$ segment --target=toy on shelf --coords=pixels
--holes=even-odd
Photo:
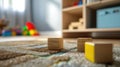
[[[73,5],[73,6],[77,6],[78,4],[78,2],[74,2]]]
[[[80,52],[84,52],[85,48],[85,42],[92,42],[92,38],[78,38],[77,41],[77,50]]]
[[[112,48],[113,48],[112,44],[101,43],[97,43],[87,42],[85,44],[85,57],[89,60],[94,63],[112,63],[113,61],[113,55]]]
[[[83,3],[83,1],[81,0],[77,1],[79,2],[74,2],[73,5],[74,6],[82,5]]]
[[[33,23],[31,22],[26,22],[26,26],[24,27],[23,28],[24,32],[23,30],[23,33],[25,36],[26,34],[32,36],[39,36],[39,33],[36,29]],[[29,32],[29,33],[28,34],[28,32]]]
[[[62,50],[63,48],[63,39],[61,38],[48,38],[48,49],[51,50]]]
[[[80,0],[78,4],[78,5],[82,5],[83,4],[83,0]]]
[[[85,29],[84,21],[83,20],[85,19],[81,18],[80,17],[79,22],[71,22],[71,24],[69,26],[69,30],[80,29]]]

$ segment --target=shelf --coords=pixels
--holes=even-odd
[[[72,5],[76,2],[78,2],[81,0],[62,0],[62,28],[63,32],[62,30],[63,34],[62,32],[64,38],[71,38],[86,37],[95,37],[93,36],[92,35],[93,33],[97,34],[95,35],[96,39],[97,37],[100,38],[98,37],[103,38],[120,38],[120,37],[118,34],[116,35],[117,34],[115,33],[120,33],[120,28],[106,28],[100,29],[96,28],[97,22],[97,17],[96,19],[97,15],[96,14],[97,10],[102,9],[108,8],[116,6],[120,6],[120,0],[102,0],[95,2],[86,4],[86,1],[88,0],[83,0],[83,5],[75,6]],[[68,30],[69,26],[72,22],[76,22],[79,21],[80,18],[83,18],[84,20],[85,25],[84,25],[86,29],[76,30],[77,29],[73,30]],[[104,34],[104,33],[108,35],[107,36],[105,35]],[[110,34],[115,34],[115,36],[113,35]],[[101,34],[102,32],[102,36]],[[99,34],[101,35],[98,35]]]
[[[115,28],[103,29],[99,29],[94,28],[90,29],[86,29],[76,30],[63,30],[64,33],[77,32],[82,32],[80,33],[84,32],[82,33],[87,32],[120,32],[120,28]]]
[[[86,5],[87,7],[95,9],[104,8],[104,7],[113,5],[118,4],[120,3],[120,0],[105,0],[107,1],[103,0],[105,1],[100,1],[91,3]]]
[[[78,14],[82,13],[82,5],[78,6],[76,6],[65,8],[61,11],[69,13],[74,14]]]

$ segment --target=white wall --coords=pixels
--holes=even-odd
[[[61,0],[32,0],[32,7],[33,21],[35,24],[37,28],[40,32],[45,31],[61,31],[62,27],[61,18],[62,13],[61,15]]]

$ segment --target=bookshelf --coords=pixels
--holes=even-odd
[[[120,4],[120,0],[105,0],[89,3],[85,2],[88,0],[83,0],[83,4],[81,5],[73,6],[74,1],[75,2],[77,2],[80,0],[62,0],[62,32],[63,38],[69,38],[73,37],[71,38],[86,37],[92,37],[91,34],[97,32],[97,33],[102,32],[120,32],[120,28],[106,28],[100,29],[96,28],[96,23],[97,25],[96,20],[96,10],[99,9],[107,7],[115,6]],[[82,29],[76,29],[70,30],[69,28],[69,24],[70,26],[71,22],[75,22],[79,20],[81,18],[83,18],[84,22],[83,20],[84,26],[86,28]]]

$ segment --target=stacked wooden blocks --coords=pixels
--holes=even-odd
[[[81,19],[80,17],[79,22],[71,22],[71,24],[69,26],[69,30],[80,29],[84,29],[85,27],[84,23],[84,19],[82,17]]]
[[[92,40],[92,38],[78,38],[77,43],[77,50],[80,52],[84,52],[85,46],[85,42],[91,42]]]
[[[62,50],[63,48],[63,38],[48,38],[48,49],[51,50]]]
[[[113,57],[112,46],[113,48],[112,44],[99,43],[95,43],[87,42],[85,44],[85,57],[89,60],[94,63],[112,63],[113,61]]]

